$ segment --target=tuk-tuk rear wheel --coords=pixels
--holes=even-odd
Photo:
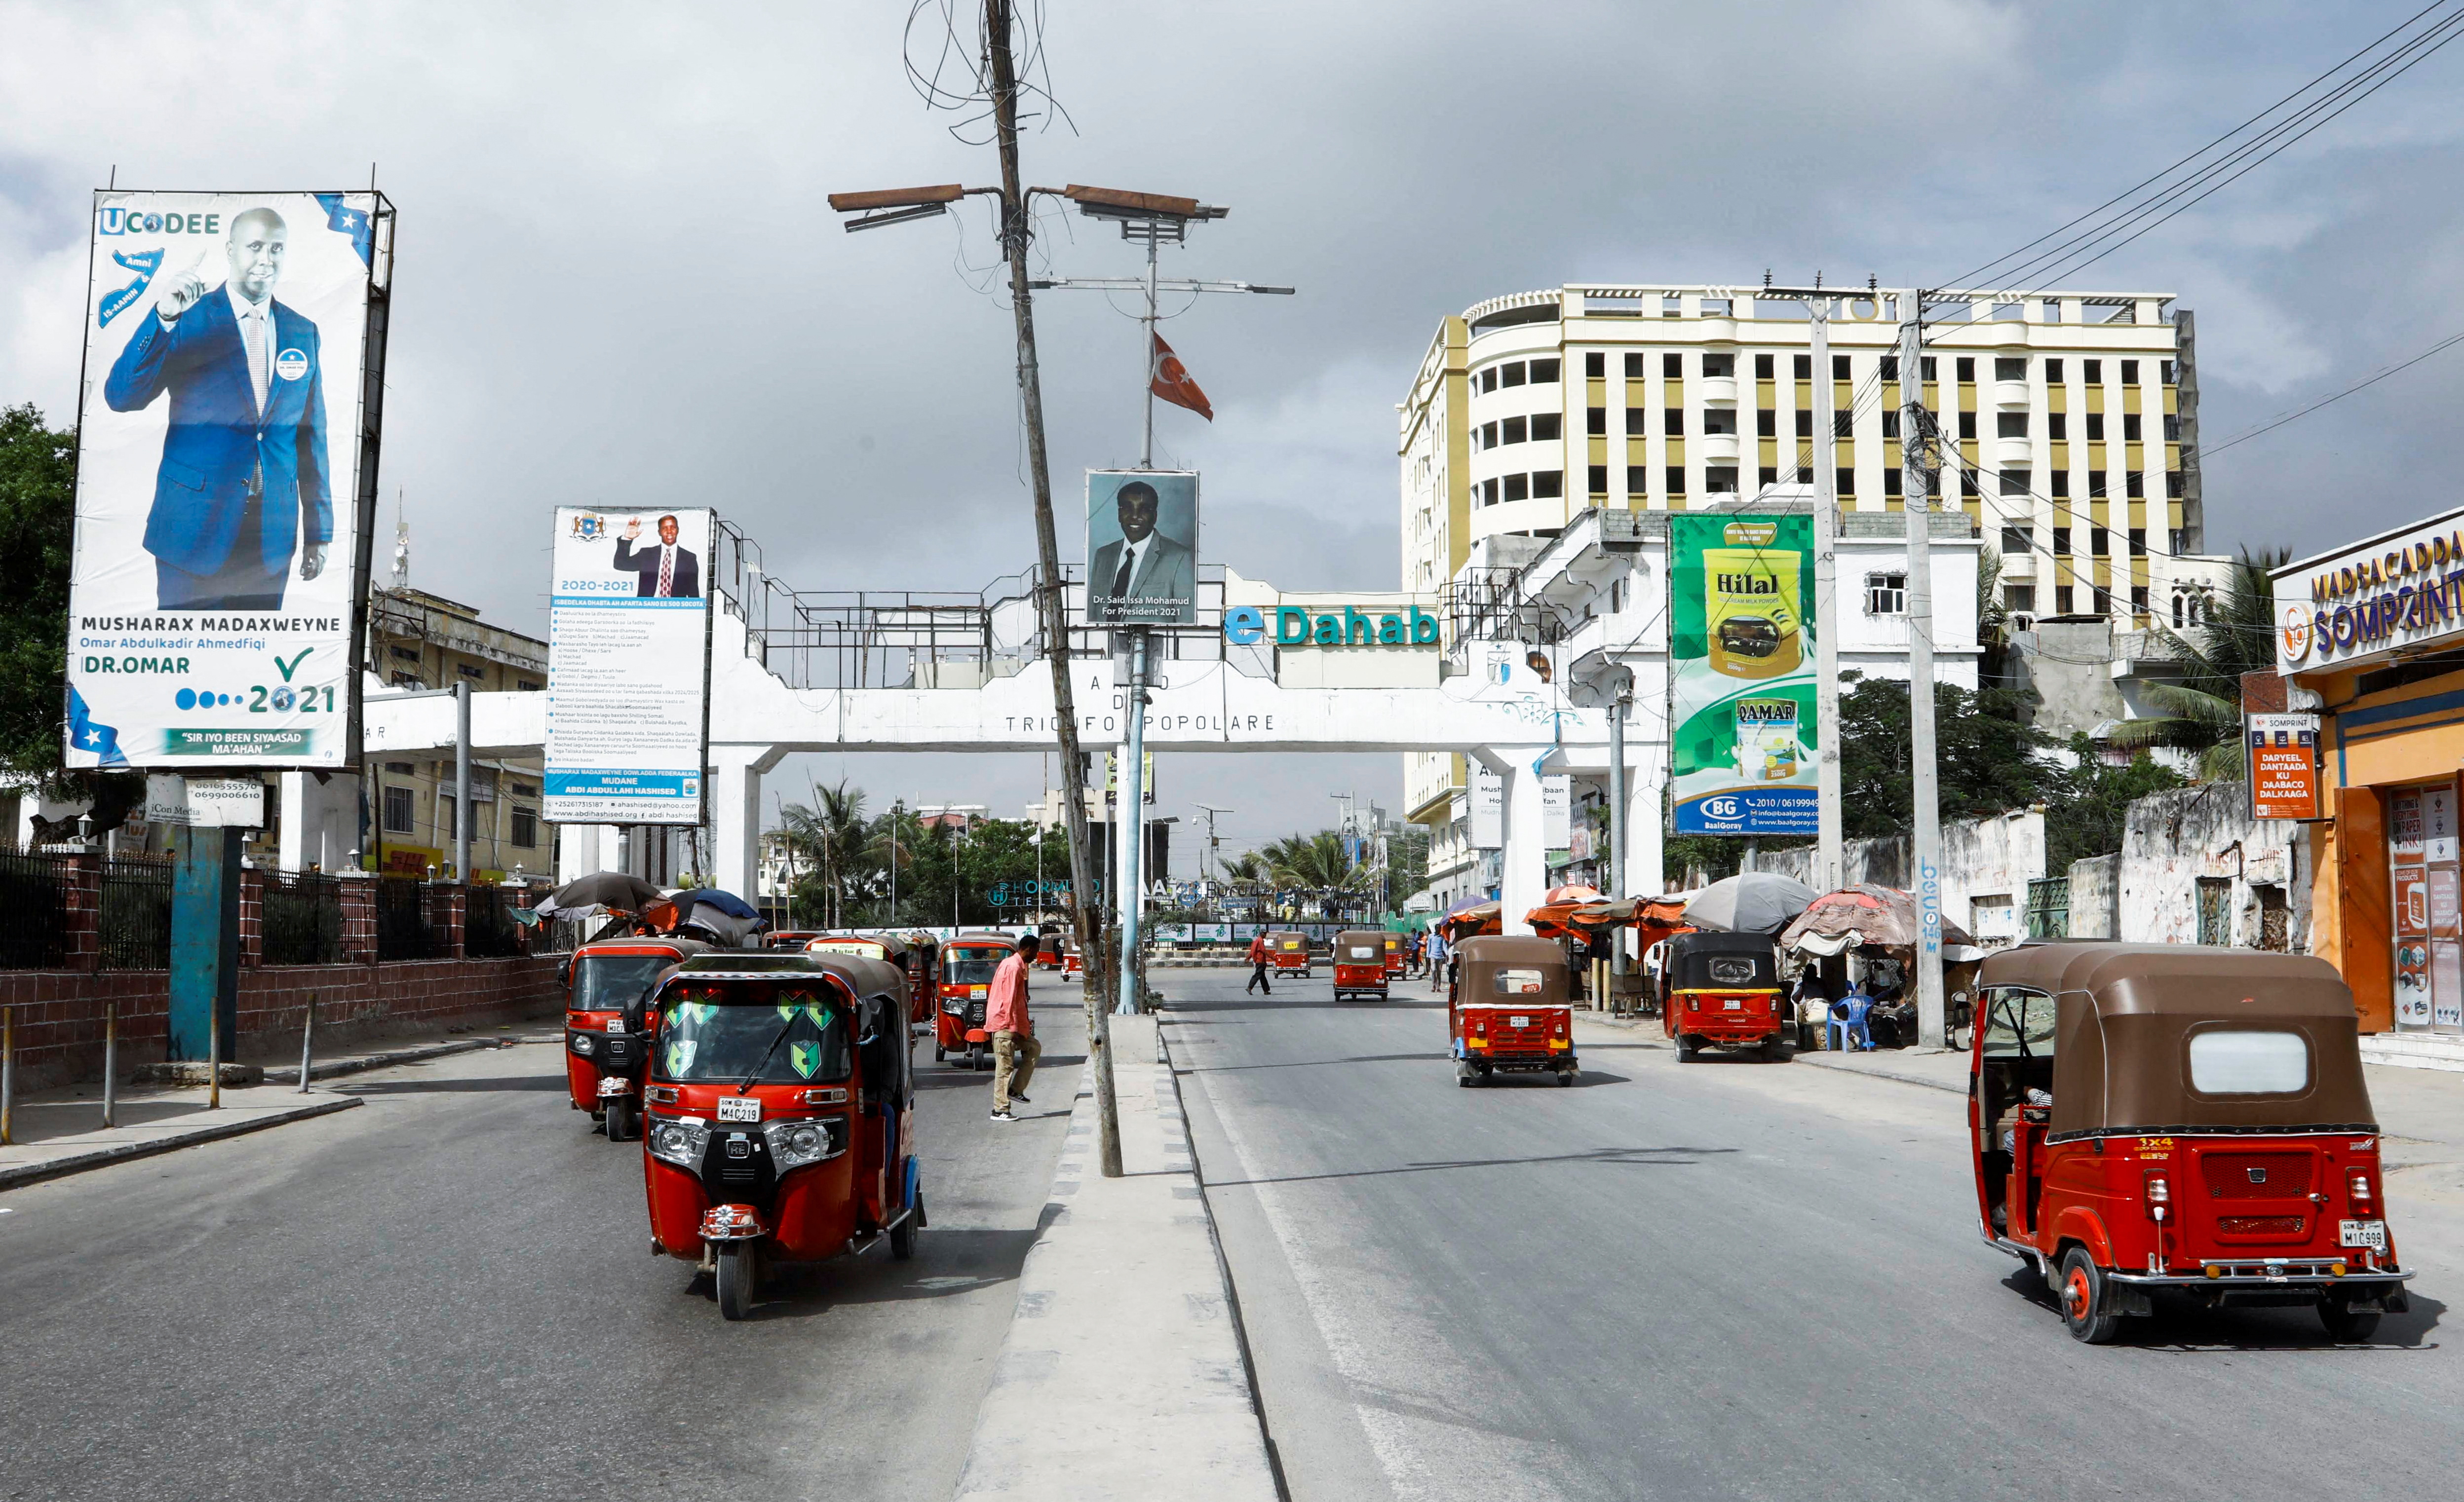
[[[2342,1343],[2365,1341],[2373,1335],[2381,1317],[2377,1311],[2356,1311],[2345,1297],[2331,1295],[2317,1304],[2318,1316],[2330,1338]]]
[[[717,1252],[715,1281],[716,1299],[723,1318],[729,1321],[739,1321],[748,1317],[754,1302],[757,1263],[753,1249],[748,1243],[733,1242],[721,1246]]]
[[[946,1050],[944,1046],[936,1043],[934,1052],[935,1062],[942,1062],[946,1060]]]
[[[2061,1258],[2060,1275],[2055,1290],[2066,1327],[2074,1338],[2087,1344],[2111,1343],[2120,1329],[2121,1316],[2103,1310],[2103,1276],[2085,1249],[2074,1246]]]
[[[894,1260],[904,1261],[912,1259],[916,1248],[917,1232],[922,1216],[922,1200],[919,1192],[914,1210],[891,1230],[889,1239],[891,1253]]]

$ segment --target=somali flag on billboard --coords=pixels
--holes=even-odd
[[[349,204],[345,194],[320,193],[315,196],[327,214],[329,229],[348,235],[364,265],[372,265],[373,242],[373,228],[370,215],[366,210]]]

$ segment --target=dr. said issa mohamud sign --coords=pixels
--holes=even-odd
[[[1087,619],[1090,624],[1137,626],[1189,624],[1197,618],[1198,474],[1183,470],[1089,471],[1088,483],[1087,543],[1089,560]]]
[[[1680,514],[1669,516],[1671,795],[1676,833],[1770,836],[1816,834],[1815,685],[1809,587],[1813,573],[1810,515]]]
[[[103,192],[96,196],[86,317],[65,712],[65,758],[69,768],[341,767],[353,761],[355,602],[364,597],[360,547],[374,414],[363,410],[363,368],[382,365],[382,325],[368,315],[389,278],[392,207],[377,193]]]
[[[543,811],[550,822],[697,824],[702,821],[707,739],[709,610],[715,513],[707,510],[630,511],[562,507],[556,511],[546,718]]]

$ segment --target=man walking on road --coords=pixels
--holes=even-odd
[[[1041,1046],[1032,1034],[1027,987],[1028,970],[1040,949],[1040,937],[1029,933],[1019,940],[1017,949],[998,966],[990,982],[985,1025],[992,1036],[995,1060],[994,1101],[990,1119],[997,1121],[1014,1121],[1010,1101],[1028,1102],[1025,1091],[1041,1055]]]
[[[1270,954],[1264,929],[1252,938],[1246,956],[1255,969],[1243,994],[1249,991],[1262,990],[1270,997],[1271,991],[1267,969]]]

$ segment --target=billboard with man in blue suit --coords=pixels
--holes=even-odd
[[[363,385],[371,299],[388,272],[391,210],[376,193],[205,194],[104,191],[97,196],[80,453],[65,734],[70,767],[342,766],[350,760],[351,623],[363,580],[357,578]]]

